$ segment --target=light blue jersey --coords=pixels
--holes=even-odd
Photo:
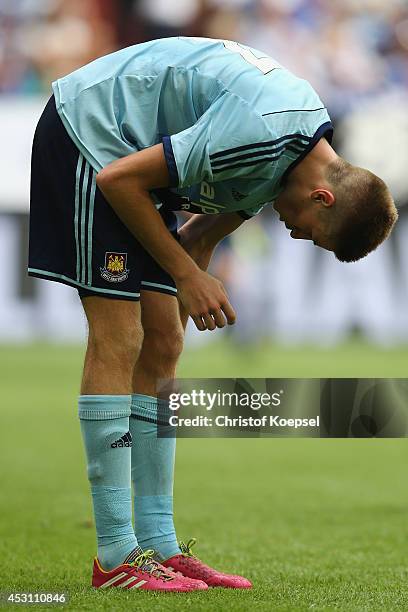
[[[323,135],[331,140],[332,128],[327,110],[309,83],[297,77],[261,52],[238,43],[213,39],[181,37],[157,40],[133,46],[101,58],[55,82],[53,86],[58,111],[71,138],[97,172],[114,160],[162,142],[171,180],[171,189],[154,192],[155,200],[171,208],[211,214],[237,211],[246,218],[255,215],[269,202],[273,202],[282,190],[285,176],[309,152]]]

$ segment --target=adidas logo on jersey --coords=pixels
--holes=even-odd
[[[245,195],[236,190],[237,189],[232,188],[232,193],[233,197],[236,201],[240,201],[246,198],[248,196],[246,195]]]
[[[130,431],[129,431],[120,438],[111,444],[111,448],[126,447],[131,447],[132,445],[132,437],[130,433]]]

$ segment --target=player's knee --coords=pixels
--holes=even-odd
[[[154,363],[177,363],[183,349],[184,335],[181,329],[164,330],[152,328],[144,330],[144,337],[142,355],[144,361],[150,361]]]
[[[143,338],[143,331],[135,326],[130,326],[126,328],[120,327],[115,327],[114,322],[111,326],[103,330],[89,329],[88,350],[96,358],[101,361],[111,361],[134,364],[138,357],[141,349]]]

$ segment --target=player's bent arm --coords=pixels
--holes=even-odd
[[[200,268],[205,271],[208,267],[215,248],[220,241],[240,226],[245,220],[236,213],[227,213],[216,215],[207,215],[195,214],[180,228],[179,232],[180,242],[183,247],[189,254]],[[188,313],[181,302],[179,310],[181,322],[184,328],[186,327],[188,318]]]
[[[194,214],[180,229],[179,233],[183,238],[184,242],[197,242],[204,249],[214,249],[221,240],[234,231],[245,221],[241,216],[236,213],[227,213],[215,215]]]
[[[183,248],[168,231],[149,194],[152,189],[169,186],[169,177],[162,145],[156,145],[152,147],[115,161],[104,168],[96,177],[98,186],[116,213],[137,239],[152,256],[174,279],[177,285],[179,298],[199,329],[214,329],[225,325],[225,316],[229,324],[235,323],[235,314],[221,282],[201,270]]]
[[[236,213],[226,213],[224,214],[212,215],[196,214],[191,217],[179,230],[180,243],[187,252],[202,270],[207,270],[209,264],[216,246],[224,238],[238,228],[245,220]]]

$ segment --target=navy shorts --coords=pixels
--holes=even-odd
[[[140,290],[150,290],[173,295],[177,293],[174,281],[145,250],[121,221],[96,185],[96,173],[69,137],[56,110],[53,96],[49,101],[40,119],[35,133],[32,152],[29,259],[29,275],[66,284],[77,288],[81,297],[92,295],[117,299],[140,300]],[[173,211],[160,209],[160,213],[169,231],[177,239],[177,218]]]

